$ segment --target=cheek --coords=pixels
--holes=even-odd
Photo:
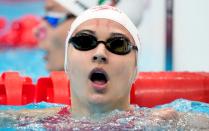
[[[82,53],[80,53],[77,51],[74,50],[76,49],[71,49],[71,46],[70,49],[68,51],[68,58],[67,71],[68,77],[70,80],[70,85],[72,93],[78,95],[78,94],[82,94],[82,93],[84,89],[83,89],[86,79],[86,73],[85,73],[87,69],[86,70],[87,66],[86,67],[87,63],[85,63],[84,59],[85,57],[82,56]]]
[[[114,64],[112,68],[111,67],[112,72],[111,72],[113,80],[114,81],[118,81],[116,82],[112,82],[119,88],[127,88],[129,90],[130,87],[133,81],[133,77],[135,76],[135,71],[136,67],[135,62],[135,58],[133,57],[132,56],[130,60],[130,57],[126,57],[128,58],[118,58],[114,60]]]
[[[84,52],[80,51],[77,50],[72,47],[69,47],[68,52],[68,59],[67,61],[68,65],[67,63],[68,72],[67,70],[69,78],[73,80],[71,81],[77,81],[75,82],[81,81],[85,81],[87,78],[90,66],[90,54],[88,52]]]
[[[81,66],[83,65],[85,61],[82,59],[85,58],[81,56],[82,52],[80,55],[78,51],[74,51],[76,50],[71,48],[73,47],[70,47],[68,51],[68,67],[70,75],[71,76],[76,75],[77,73],[77,76],[79,72],[83,72],[82,71],[84,67],[85,66]]]
[[[122,55],[121,57],[123,58],[115,58],[114,61],[114,67],[116,72],[114,73],[121,74],[121,77],[123,77],[127,78],[133,73],[135,68],[136,68],[135,59],[134,57],[124,57],[124,59]]]

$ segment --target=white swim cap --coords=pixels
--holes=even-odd
[[[55,0],[55,1],[71,12],[73,14],[76,16],[78,16],[78,15],[91,7],[98,5],[98,0]]]
[[[145,8],[144,9],[146,0],[54,0],[68,10],[73,14],[76,16],[80,15],[81,13],[90,8],[99,5],[109,5],[114,6],[122,10],[132,21],[137,27],[141,21],[143,13]]]
[[[99,18],[103,18],[111,20],[116,22],[120,24],[126,28],[132,36],[134,40],[135,44],[138,47],[139,51],[138,51],[139,53],[141,48],[140,43],[138,31],[134,24],[132,22],[128,17],[127,15],[122,12],[122,11],[117,8],[110,6],[104,5],[102,6],[96,6],[87,10],[84,12],[79,16],[75,19],[71,25],[66,41],[65,52],[65,71],[67,71],[67,55],[68,47],[69,43],[68,43],[73,33],[79,26],[80,25],[85,22],[92,19]]]

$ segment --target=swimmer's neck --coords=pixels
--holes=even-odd
[[[131,109],[130,103],[128,100],[127,102],[123,102],[123,104],[119,103],[120,104],[110,105],[111,104],[107,105],[92,104],[88,104],[84,105],[86,104],[73,103],[72,101],[71,106],[71,107],[70,111],[72,115],[72,117],[76,118],[87,117],[94,116],[92,115],[98,114],[102,114],[111,112],[115,110],[117,110],[126,111]]]

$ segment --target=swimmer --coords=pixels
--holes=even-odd
[[[95,113],[102,113],[109,112],[116,109],[125,111],[132,110],[132,106],[130,104],[130,92],[132,83],[134,82],[137,74],[137,66],[138,62],[137,59],[138,55],[141,51],[141,47],[139,37],[138,30],[128,17],[120,10],[111,6],[97,6],[86,11],[77,17],[72,23],[67,36],[65,46],[65,71],[70,80],[71,100],[70,112],[73,117],[77,117],[90,116]],[[46,111],[50,114],[59,112],[60,108],[49,109],[38,111],[36,112]],[[174,110],[165,110],[163,115],[164,117],[167,111],[169,115]],[[24,111],[19,113],[24,115]],[[28,113],[28,115],[33,115],[33,113]],[[155,116],[161,116],[159,114]]]
[[[132,110],[133,107],[130,104],[130,93],[131,87],[135,80],[138,72],[137,67],[138,63],[137,58],[141,52],[141,46],[138,31],[136,27],[128,17],[127,15],[117,8],[109,6],[97,6],[86,11],[76,18],[76,19],[72,24],[66,40],[65,61],[65,71],[68,76],[70,81],[71,99],[71,112],[73,117],[91,116],[92,114],[109,112],[115,109],[125,111]],[[178,115],[173,109],[167,109],[162,111],[157,111],[152,115],[167,119],[174,118],[176,119]]]
[[[35,31],[35,36],[37,37],[39,44],[39,48],[47,52],[44,58],[46,61],[46,69],[49,71],[63,71],[64,69],[63,65],[64,61],[64,46],[65,48],[64,42],[67,35],[66,33],[68,28],[75,18],[75,16],[70,12],[54,0],[46,0],[45,2],[45,6],[46,14],[40,24]]]
[[[130,110],[130,92],[132,83],[134,82],[137,74],[137,56],[141,48],[137,29],[127,16],[122,11],[110,6],[100,6],[91,9],[85,12],[76,19],[71,26],[66,42],[65,63],[65,70],[70,80],[71,94],[71,106],[72,115],[77,117],[82,116],[88,116],[97,113],[102,113],[111,111],[115,109],[124,110]]]
[[[86,11],[77,17],[73,22],[66,38],[65,55],[65,71],[70,80],[71,100],[71,107],[27,111],[29,110],[20,111],[16,112],[17,116],[23,116],[25,115],[46,120],[46,115],[51,121],[50,117],[56,116],[56,114],[66,114],[75,119],[79,119],[85,117],[90,117],[96,114],[100,115],[117,110],[128,112],[136,111],[135,107],[130,104],[130,94],[131,86],[135,80],[137,73],[137,67],[138,61],[137,57],[141,52],[140,38],[137,29],[128,17],[119,9],[109,6],[96,6]],[[179,113],[172,109],[164,109],[158,110],[156,109],[149,113],[149,119],[156,123],[160,123],[162,122],[165,124],[170,122],[174,125],[177,125],[182,116],[183,118],[185,113]],[[203,116],[198,117],[190,117],[193,119],[187,122],[186,125],[191,125],[197,123],[204,123],[201,129],[207,129],[208,127],[209,120]],[[139,110],[138,115],[143,114],[143,112]],[[133,124],[137,123],[133,118]]]
[[[141,22],[142,16],[144,10],[145,0],[134,0],[131,2],[124,0],[117,1],[105,0],[100,1],[96,0],[76,0],[78,1],[70,0],[46,0],[45,3],[45,7],[46,15],[42,21],[41,22],[40,26],[35,30],[35,34],[37,38],[39,41],[39,48],[47,52],[44,58],[46,61],[46,69],[49,71],[64,71],[64,61],[65,39],[67,35],[67,32],[71,24],[78,15],[87,9],[93,6],[95,6],[101,4],[106,4],[118,7],[126,12],[131,19],[134,23],[134,24],[138,26]]]

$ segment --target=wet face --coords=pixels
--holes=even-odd
[[[127,109],[129,105],[129,100],[130,88],[135,77],[136,69],[136,60],[135,62],[136,54],[136,50],[131,50],[128,54],[122,55],[114,54],[106,48],[104,44],[101,43],[91,50],[83,51],[77,49],[71,44],[69,45],[68,52],[68,75],[70,79],[71,83],[71,92],[72,106],[76,106],[97,107],[102,107],[103,110],[120,109]],[[98,41],[106,41],[113,38],[118,37],[126,37],[134,46],[134,41],[129,32],[121,25],[113,21],[105,19],[94,19],[83,23],[77,29],[72,35],[75,36],[83,33],[97,38]]]
[[[40,25],[36,30],[35,32],[37,37],[39,41],[39,47],[45,51],[46,51],[46,54],[44,58],[46,61],[47,62],[46,65],[47,70],[51,71],[56,70],[64,70],[64,55],[65,45],[65,41],[69,27],[73,21],[75,19],[73,18],[69,18],[71,19],[67,19],[63,22],[58,25],[57,26],[56,28],[51,26],[46,20],[42,20]],[[46,12],[54,12],[65,13],[69,13],[68,11],[53,0],[46,0],[45,7]]]

